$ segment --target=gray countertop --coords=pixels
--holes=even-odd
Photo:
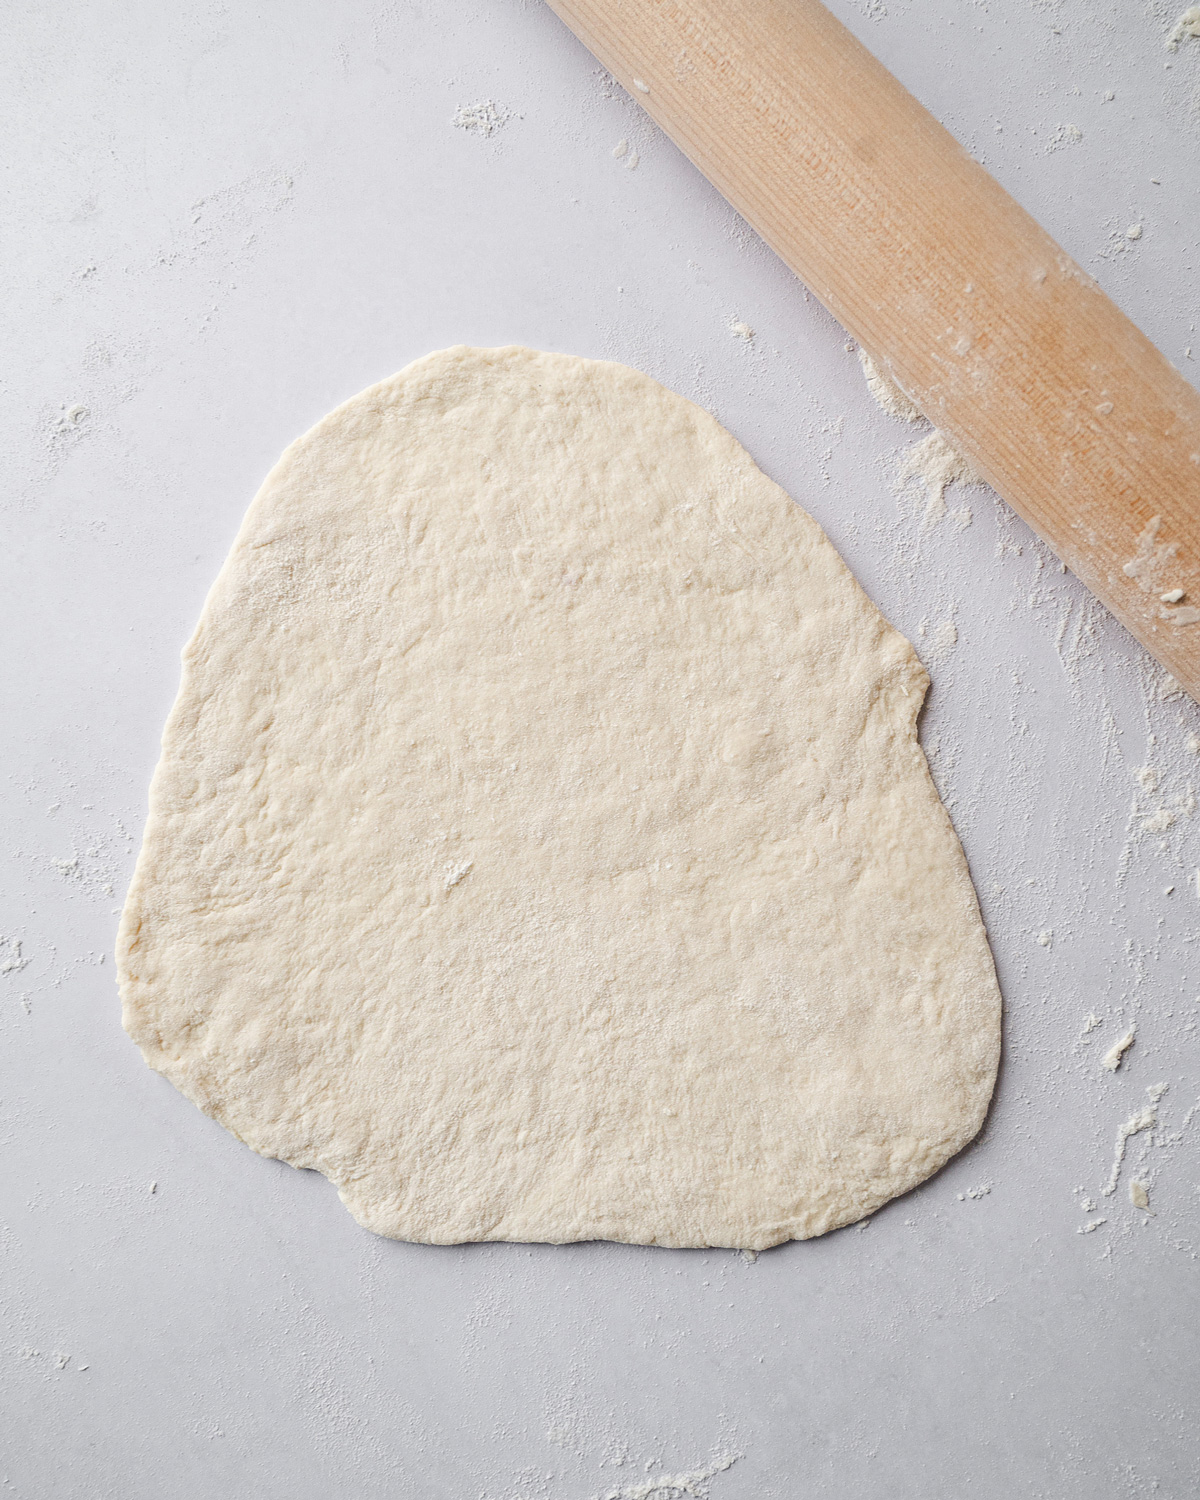
[[[988,490],[951,490],[951,518],[926,528],[921,497],[895,473],[914,432],[874,408],[845,335],[539,2],[435,3],[27,3],[8,6],[1,92],[5,139],[3,415],[5,828],[0,916],[0,1391],[0,1493],[34,1500],[388,1497],[555,1500],[711,1494],[713,1500],[1191,1497],[1200,1465],[1200,981],[1194,943],[1200,911],[1200,713]],[[283,446],[341,400],[433,347],[514,342],[630,362],[709,408],[822,524],[884,612],[917,643],[935,679],[922,736],[972,865],[1007,1002],[1005,1064],[984,1135],[933,1180],[858,1227],[759,1257],[607,1245],[422,1247],[383,1241],[355,1226],[324,1179],[255,1156],[147,1069],[121,1029],[110,950],[180,653],[249,499]],[[1164,49],[1180,1],[834,0],[835,10],[1088,269],[1193,381],[1200,370],[1200,40]],[[1155,1125],[1130,1137],[1117,1191],[1106,1196],[1119,1128],[1157,1097]],[[1115,1074],[1099,1060],[1134,1023],[1138,1038]],[[1130,1204],[1132,1177],[1149,1184],[1150,1214]]]

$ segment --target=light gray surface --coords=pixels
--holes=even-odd
[[[1,67],[6,150],[3,441],[6,834],[3,843],[0,1495],[73,1497],[481,1497],[667,1496],[649,1481],[737,1462],[691,1487],[721,1500],[837,1495],[871,1500],[1194,1495],[1200,1449],[1198,1306],[1200,1075],[1196,816],[1200,714],[985,490],[950,494],[973,518],[923,531],[918,497],[893,492],[896,454],[914,435],[873,408],[842,333],[540,4],[124,4],[9,3]],[[760,1257],[611,1246],[426,1248],[381,1241],[355,1226],[324,1179],[257,1158],[149,1071],[120,1029],[110,949],[180,652],[250,497],[282,446],[342,399],[431,348],[512,341],[633,363],[710,408],[824,525],[866,587],[929,659],[935,682],[923,732],[979,887],[1006,998],[1006,1062],[985,1135],[936,1179],[857,1228]],[[1163,51],[1176,4],[1002,0],[836,0],[839,13],[1090,270],[1193,380],[1200,360],[1200,42]],[[1134,1136],[1118,1191],[1104,1198],[1117,1130],[1163,1081],[1157,1129]],[[489,139],[454,126],[456,108],[490,99],[513,117]],[[1098,1059],[1135,1018],[1139,1039],[1115,1076]],[[1153,1218],[1130,1207],[1129,1177],[1150,1181]],[[757,330],[749,346],[728,332],[731,317]]]

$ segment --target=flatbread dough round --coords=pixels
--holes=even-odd
[[[117,951],[126,1027],[154,1068],[258,1152],[325,1173],[359,1223],[383,1235],[419,1241],[608,1239],[671,1246],[765,1247],[853,1222],[932,1174],[980,1128],[998,1064],[1000,1002],[992,962],[966,863],[915,736],[927,677],[912,649],[868,600],[820,529],[708,414],[631,368],[521,349],[458,348],[425,357],[346,403],[288,449],[253,503],[183,656],[182,688],[165,730],[143,847],[122,919]]]

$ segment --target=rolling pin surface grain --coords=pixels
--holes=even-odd
[[[1200,396],[1085,272],[817,0],[549,0],[557,13],[934,424],[953,439],[990,483],[1194,697],[1200,700]]]

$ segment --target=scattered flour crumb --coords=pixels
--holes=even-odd
[[[1135,1040],[1135,1031],[1132,1027],[1124,1036],[1114,1043],[1102,1060],[1101,1066],[1111,1072],[1116,1072],[1121,1065],[1125,1053],[1133,1044]]]
[[[22,957],[22,939],[0,937],[0,973],[5,975],[19,972],[27,966],[30,961],[28,957]]]
[[[512,117],[512,112],[490,99],[478,103],[458,106],[453,117],[453,123],[457,127],[489,138],[507,124]]]
[[[1038,933],[1036,939],[1038,945],[1048,948],[1052,946],[1053,938],[1053,929],[1047,929]]]
[[[1157,540],[1162,523],[1162,516],[1153,516],[1137,538],[1135,555],[1123,565],[1123,572],[1135,581],[1144,593],[1158,593],[1162,607],[1158,612],[1159,618],[1168,621],[1174,626],[1186,626],[1200,623],[1200,610],[1192,606],[1166,602],[1164,595],[1177,593],[1168,576],[1163,576],[1179,550],[1178,542],[1163,543]]]
[[[741,1257],[746,1264],[754,1264],[758,1257],[758,1251],[744,1249],[739,1252]]]
[[[1126,231],[1125,236],[1128,241],[1137,241],[1141,239],[1143,234],[1143,225],[1140,223],[1130,225]]]
[[[462,882],[473,868],[473,861],[466,861],[447,870],[444,882],[444,889],[448,892]]]
[[[1183,42],[1191,38],[1200,38],[1200,5],[1193,5],[1183,12],[1176,21],[1166,43],[1167,50],[1175,52]]]
[[[1169,590],[1160,595],[1160,601],[1167,604],[1173,604],[1178,603],[1185,598],[1185,591],[1181,588],[1177,587]]]
[[[633,85],[636,90],[644,94],[650,94],[650,88],[648,84],[638,76],[633,79]]]
[[[1086,1036],[1102,1024],[1102,1017],[1098,1016],[1093,1013],[1089,1013],[1084,1019],[1083,1029],[1081,1035]]]
[[[956,1196],[958,1201],[978,1200],[989,1195],[992,1189],[992,1185],[988,1183],[968,1188],[965,1193],[960,1192]]]
[[[858,356],[869,391],[879,407],[887,414],[910,423],[920,422],[924,419],[918,407],[914,404],[861,346],[858,350]]]
[[[1083,138],[1083,133],[1076,125],[1067,123],[1059,123],[1052,132],[1048,142],[1044,149],[1045,153],[1049,154],[1063,148],[1080,142]]]
[[[1091,1213],[1095,1212],[1097,1206],[1094,1200],[1088,1197],[1082,1201],[1080,1206],[1082,1211],[1086,1213]]]
[[[1101,1217],[1090,1221],[1077,1229],[1077,1233],[1082,1234],[1090,1234],[1107,1222],[1107,1218]]]
[[[629,148],[627,139],[621,138],[612,150],[612,156],[618,159],[623,158],[627,153]]]
[[[1101,1191],[1103,1196],[1110,1196],[1116,1189],[1125,1155],[1128,1140],[1134,1135],[1151,1128],[1155,1125],[1157,1117],[1156,1105],[1157,1097],[1152,1095],[1154,1101],[1124,1123],[1119,1130],[1114,1155],[1114,1159],[1109,1181]]]
[[[70,407],[62,407],[63,415],[58,418],[51,435],[51,440],[73,434],[78,435],[84,423],[88,420],[91,414],[87,407],[77,404]]]
[[[1132,1179],[1129,1185],[1129,1195],[1131,1204],[1136,1208],[1149,1212],[1149,1198],[1147,1185],[1136,1179]]]
[[[714,1461],[709,1467],[675,1475],[664,1475],[653,1477],[641,1483],[605,1493],[601,1500],[670,1500],[670,1497],[691,1496],[702,1500],[709,1492],[708,1481],[731,1468],[739,1455],[726,1455]]]
[[[636,169],[639,165],[640,159],[639,153],[635,150],[631,150],[626,161],[626,168],[631,171]]]
[[[729,321],[729,331],[732,336],[749,343],[755,336],[755,330],[746,323],[734,317]]]

